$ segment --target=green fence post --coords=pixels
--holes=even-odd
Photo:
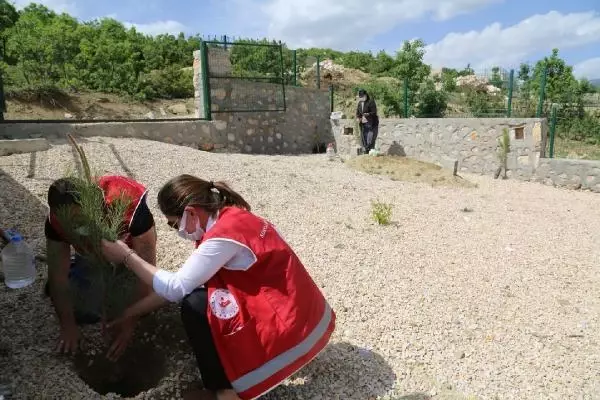
[[[321,88],[320,81],[320,56],[317,56],[316,59],[316,78],[317,88],[319,89]]]
[[[330,112],[333,112],[334,110],[334,88],[333,84],[330,84],[329,87],[330,105]]]
[[[6,110],[6,105],[4,91],[3,78],[1,70],[0,73],[0,121],[4,121],[4,114]]]
[[[206,42],[202,40],[201,47],[201,60],[202,80],[204,107],[204,118],[209,121],[213,120],[212,119],[211,110],[211,95],[209,74],[208,57],[208,48]]]
[[[512,102],[514,83],[514,69],[511,69],[509,76],[508,96],[507,111],[507,116],[509,119],[512,115]]]
[[[553,103],[551,112],[550,133],[549,155],[549,159],[554,157],[554,148],[556,131],[557,119],[557,106]]]
[[[537,118],[540,118],[542,114],[543,110],[543,105],[545,98],[545,92],[547,77],[548,69],[547,65],[544,69],[540,85],[539,99],[538,104],[536,115]]]
[[[404,118],[408,118],[409,117],[408,112],[409,114],[409,109],[408,90],[408,78],[405,78],[404,81],[404,106]]]
[[[285,70],[283,56],[283,45],[281,41],[280,40],[279,45],[280,60],[281,76],[282,89],[283,99],[283,110],[285,113],[286,109],[286,101],[285,80]]]
[[[297,86],[297,50],[293,50],[292,53],[292,63],[293,75],[292,82],[293,86]]]

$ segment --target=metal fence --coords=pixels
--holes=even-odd
[[[549,127],[549,139],[546,153],[549,158],[563,158],[593,160],[600,160],[600,94],[591,94],[584,97],[582,102],[575,104],[552,104],[548,113]]]
[[[201,89],[203,96],[203,103],[204,114],[207,119],[211,119],[214,113],[281,111],[286,111],[285,78],[285,73],[282,47],[281,43],[259,43],[240,40],[232,43],[227,41],[203,41],[201,45]]]

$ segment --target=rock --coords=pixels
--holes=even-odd
[[[65,119],[73,119],[75,118],[73,114],[67,113],[65,113],[64,116]]]
[[[176,103],[178,104],[174,104],[167,107],[167,110],[172,113],[178,115],[185,115],[188,113],[186,105],[182,103]]]
[[[167,114],[163,107],[160,107],[160,110],[159,108],[161,116],[166,117],[167,115]]]
[[[151,111],[147,113],[143,116],[147,119],[155,119],[155,115],[153,111]]]

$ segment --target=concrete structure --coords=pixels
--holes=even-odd
[[[493,176],[500,165],[498,154],[498,139],[502,134],[504,128],[509,129],[511,150],[508,156],[508,177],[574,189],[588,189],[600,193],[600,161],[593,161],[544,158],[547,140],[548,126],[545,119],[518,119],[500,118],[470,119],[436,118],[434,119],[381,119],[377,145],[384,154],[406,156],[440,165],[445,168],[452,169],[457,161],[459,171]],[[360,153],[360,140],[357,131],[358,127],[353,119],[332,120],[332,128],[336,140],[338,153],[343,157],[353,157]]]
[[[316,144],[321,144],[333,141],[330,122],[330,104],[327,92],[311,89],[288,87],[286,91],[288,107],[286,112],[255,112],[215,114],[215,120],[211,121],[196,120],[159,122],[153,121],[98,123],[78,123],[74,121],[68,121],[57,123],[32,122],[24,123],[11,123],[7,121],[0,125],[0,139],[55,138],[64,137],[67,132],[82,136],[128,137],[154,140],[216,151],[267,154],[294,154],[311,153]]]
[[[443,164],[457,159],[459,171],[483,174],[494,174],[499,165],[497,138],[501,136],[504,128],[508,128],[511,141],[511,151],[508,158],[509,169],[515,174],[530,177],[538,161],[545,142],[547,127],[545,119],[517,119],[489,118],[485,119],[447,118],[427,118],[423,119],[381,119],[377,144],[382,152],[386,154],[404,155],[424,161]],[[342,148],[352,148],[352,154],[356,154],[354,148],[359,145],[358,136],[343,135],[344,131],[348,132],[350,128],[357,131],[356,121],[347,119],[332,122],[334,134],[337,140],[342,139]]]
[[[600,192],[600,161],[592,160],[560,159],[549,159],[545,158],[540,160],[532,180],[538,182],[559,187],[564,187],[570,189],[582,189]]]
[[[42,151],[48,150],[50,146],[48,142],[45,138],[37,138],[33,139],[18,139],[0,140],[0,156],[8,155],[12,154],[23,153]]]

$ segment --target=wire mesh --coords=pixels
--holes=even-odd
[[[600,160],[600,94],[589,94],[583,96],[583,101],[578,104],[562,104],[556,105],[557,109],[555,119],[550,118],[551,129],[554,124],[554,132],[555,136],[554,141],[553,158],[563,158],[593,160]]]
[[[207,42],[207,64],[212,113],[270,111],[285,111],[284,64],[282,46],[274,43],[237,41],[232,43],[220,41]]]

